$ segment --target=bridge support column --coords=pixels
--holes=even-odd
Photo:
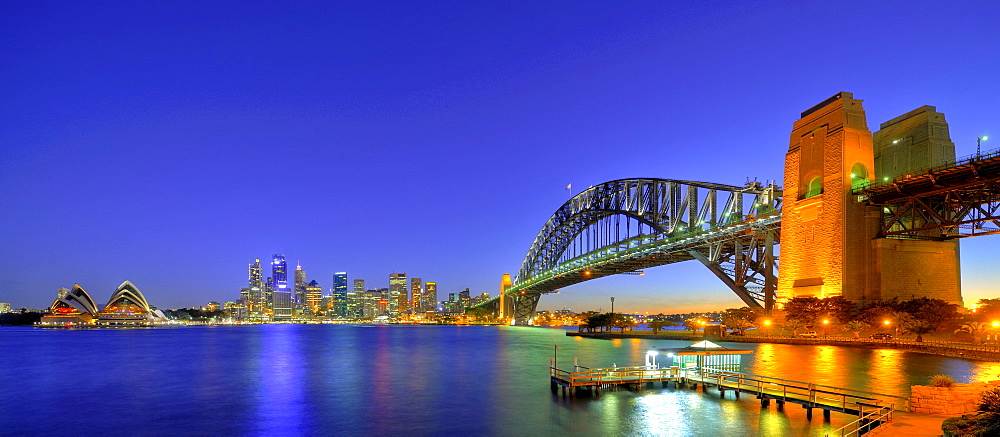
[[[512,298],[514,309],[514,319],[515,325],[522,325],[520,326],[530,325],[535,313],[540,296],[540,293],[527,293],[523,294],[515,294]]]

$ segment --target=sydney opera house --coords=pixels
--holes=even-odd
[[[130,282],[126,280],[115,291],[106,305],[101,310],[88,293],[76,283],[72,290],[56,298],[49,308],[49,314],[42,317],[39,326],[46,327],[99,326],[116,327],[125,327],[146,326],[165,321],[162,311],[151,309],[142,293]]]

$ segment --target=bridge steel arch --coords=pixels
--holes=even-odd
[[[563,204],[546,222],[532,243],[513,283],[501,296],[485,304],[493,306],[502,317],[512,317],[516,324],[528,324],[533,316],[540,296],[580,282],[614,274],[641,273],[640,269],[695,259],[705,265],[749,306],[770,312],[773,307],[776,283],[777,260],[773,247],[778,244],[782,192],[779,187],[752,182],[743,187],[721,184],[667,179],[637,178],[610,181],[588,188]]]

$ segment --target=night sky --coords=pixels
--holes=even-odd
[[[781,179],[791,126],[802,111],[842,90],[864,101],[869,128],[925,104],[945,113],[959,156],[975,153],[976,136],[1000,134],[1000,14],[994,2],[804,2],[800,1],[500,2],[49,2],[33,0],[0,2],[0,253],[0,300],[16,307],[45,308],[59,288],[79,283],[103,304],[122,280],[132,280],[154,306],[169,308],[236,299],[246,280],[248,263],[280,251],[328,290],[335,270],[367,280],[368,288],[387,287],[389,273],[400,272],[439,283],[439,300],[464,289],[496,294],[502,273],[515,273],[542,223],[575,191],[612,179],[646,176],[742,185],[747,179]],[[743,306],[742,302],[699,263],[688,262],[576,285],[542,299],[539,309],[607,310],[613,294],[619,311],[681,312]],[[1000,295],[999,235],[962,241],[962,281],[966,303]]]

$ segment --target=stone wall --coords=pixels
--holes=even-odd
[[[917,386],[911,386],[910,411],[915,413],[955,415],[977,411],[980,402],[982,392],[990,388],[1000,387],[1000,380],[996,381],[980,382],[966,384],[956,383],[951,387]]]

